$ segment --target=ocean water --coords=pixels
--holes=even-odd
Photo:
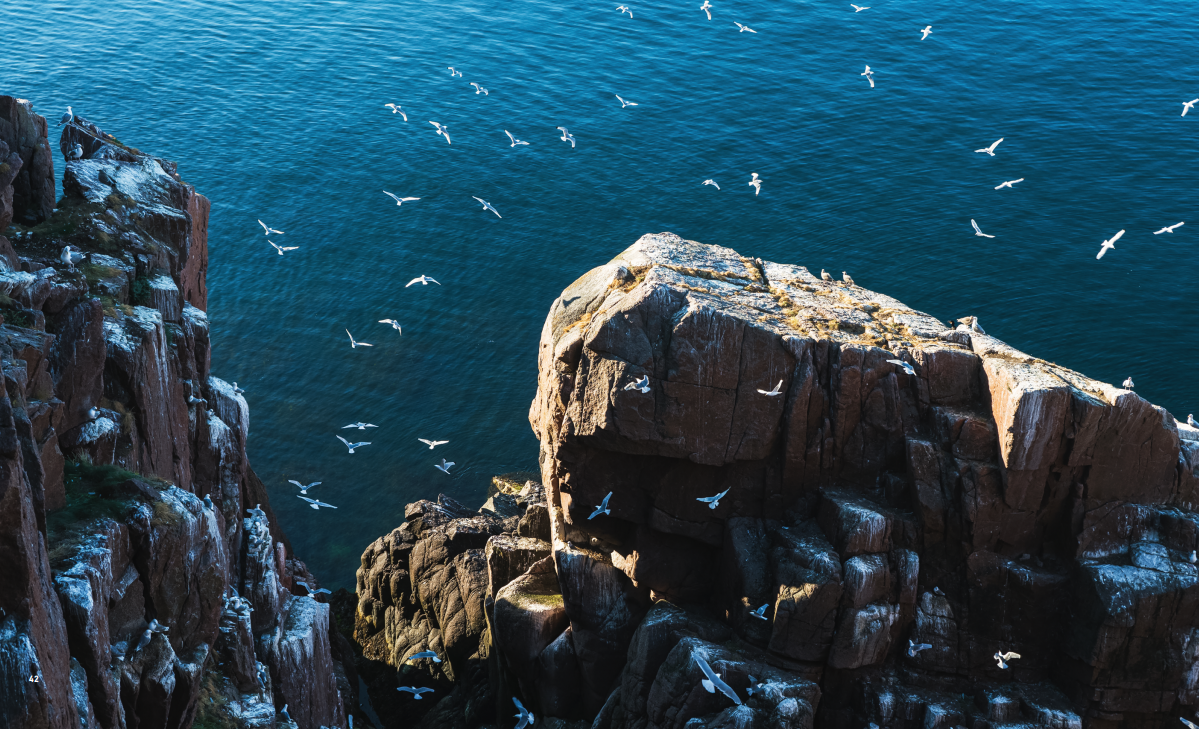
[[[526,417],[536,386],[536,348],[548,305],[567,284],[648,233],[666,231],[767,259],[829,269],[944,319],[977,314],[987,331],[1024,350],[1112,383],[1133,376],[1139,393],[1181,418],[1199,410],[1199,110],[1181,118],[1182,102],[1199,96],[1199,33],[1185,4],[1170,2],[989,2],[877,0],[858,14],[843,0],[714,1],[710,22],[695,2],[628,1],[634,17],[616,12],[617,2],[456,0],[446,2],[194,0],[6,0],[0,12],[8,40],[0,60],[0,92],[30,98],[41,113],[56,119],[67,105],[137,148],[180,162],[180,173],[211,199],[209,287],[215,374],[244,386],[251,408],[250,457],[295,548],[327,587],[351,586],[362,548],[402,522],[404,504],[444,492],[473,505],[482,502],[491,474],[537,468],[537,446]],[[292,479],[324,482],[309,493],[339,508],[315,512],[296,497]],[[287,232],[274,242],[300,247],[280,257],[268,244],[257,218]],[[1101,261],[1094,259],[1101,242],[1123,228],[1128,232]],[[350,456],[334,434],[372,442]],[[397,208],[381,190],[422,198]],[[972,152],[1003,136],[995,158]],[[443,285],[403,287],[424,273]],[[367,431],[339,429],[359,419],[380,426]],[[453,144],[436,135],[429,119],[446,124]],[[443,456],[456,463],[448,476],[432,468]],[[747,184],[752,171],[765,179],[758,197]],[[350,349],[345,329],[374,347]],[[568,127],[579,146],[560,141],[556,126]],[[431,453],[416,438],[450,440]],[[483,210],[472,195],[491,201],[503,218]],[[974,237],[971,217],[996,238]],[[876,89],[860,74],[867,63],[875,70]],[[510,148],[505,128],[530,145]],[[382,106],[401,103],[409,122]],[[376,321],[399,319],[402,335]],[[1152,232],[1187,220],[1173,235]],[[993,186],[1023,177],[1012,190]],[[639,105],[622,109],[616,94]]]

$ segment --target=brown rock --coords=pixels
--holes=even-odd
[[[23,225],[34,225],[48,219],[55,206],[55,179],[52,154],[48,140],[48,125],[45,118],[33,112],[31,102],[9,96],[0,96],[0,139],[21,161],[20,169],[13,181],[13,211],[15,219]],[[9,225],[0,214],[0,231]],[[0,189],[6,186],[0,178]]]

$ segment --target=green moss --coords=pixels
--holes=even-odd
[[[78,267],[83,273],[89,285],[94,285],[103,280],[115,278],[123,274],[121,271],[114,267],[88,263],[81,263]]]
[[[493,476],[488,496],[492,496],[498,493],[517,495],[523,488],[526,481],[540,481],[540,474],[528,471],[517,471]]]
[[[86,525],[102,518],[121,519],[129,507],[128,498],[117,494],[117,485],[138,475],[115,466],[95,466],[83,460],[66,463],[64,471],[64,485],[66,493],[66,505],[62,508],[46,513],[47,533],[53,563],[56,552],[61,559],[76,544]]]
[[[3,317],[3,322],[8,325],[25,328],[31,328],[33,325],[32,317],[26,312],[17,308],[5,306],[0,306],[0,313]]]
[[[149,277],[144,276],[139,276],[134,281],[130,290],[131,299],[134,305],[149,306],[151,301],[151,289]]]
[[[196,714],[192,725],[193,729],[236,729],[240,726],[226,710],[229,700],[220,689],[225,682],[225,676],[216,668],[205,673],[201,685],[197,702]]]

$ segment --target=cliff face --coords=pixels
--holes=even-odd
[[[544,722],[602,729],[693,727],[1166,727],[1199,703],[1199,569],[1194,562],[1199,540],[1199,432],[1134,394],[1035,358],[968,327],[951,328],[886,296],[843,282],[826,282],[799,266],[770,263],[663,234],[651,235],[569,286],[551,308],[540,343],[538,392],[529,416],[539,440],[549,544],[528,551],[529,561],[487,558],[488,589],[468,593],[485,611],[498,725],[513,726],[511,697],[520,697]],[[418,552],[371,547],[360,571],[360,619],[379,606],[379,575],[412,573]],[[425,584],[394,579],[386,601],[426,600]],[[704,689],[699,657],[718,673],[736,698]],[[484,553],[514,554],[511,532],[488,538]],[[422,552],[419,570],[441,569],[428,555]],[[399,532],[423,533],[413,517]],[[1013,652],[1005,667],[993,656]]]
[[[316,602],[296,580],[316,586],[274,523],[264,489],[247,462],[248,408],[239,391],[210,373],[206,282],[208,201],[179,177],[175,165],[125,146],[79,116],[65,126],[59,143],[65,157],[64,194],[54,208],[54,177],[45,121],[24,101],[0,96],[0,148],[9,165],[0,182],[0,358],[5,386],[0,405],[0,725],[17,729],[187,729],[199,715],[207,727],[343,726],[354,704],[346,667],[334,658],[328,604]]]

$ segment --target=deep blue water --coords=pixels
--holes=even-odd
[[[977,314],[986,329],[1014,346],[1113,383],[1133,375],[1139,393],[1181,417],[1199,409],[1199,149],[1199,110],[1182,118],[1180,103],[1199,96],[1199,34],[1185,4],[1173,2],[988,2],[876,0],[861,14],[841,0],[762,2],[716,0],[709,22],[695,2],[631,2],[632,20],[609,1],[446,2],[190,0],[9,0],[0,6],[0,27],[9,30],[0,66],[0,91],[32,99],[37,110],[55,119],[68,105],[125,142],[180,163],[180,173],[211,199],[209,287],[215,374],[244,386],[251,406],[250,456],[297,551],[328,587],[350,586],[364,545],[401,523],[405,503],[445,492],[472,504],[481,502],[491,474],[537,467],[537,447],[526,416],[536,385],[536,348],[547,307],[567,284],[648,233],[665,231],[768,259],[851,273],[858,282],[942,318]],[[294,497],[288,478],[324,481],[312,493],[340,509],[316,512]],[[301,247],[281,257],[270,248],[255,218],[287,232],[274,242]],[[1122,228],[1129,232],[1098,262],[1099,243]],[[348,456],[336,432],[373,443]],[[337,429],[360,419],[381,426],[365,433]],[[382,190],[423,199],[397,208]],[[972,152],[1003,136],[995,158]],[[375,347],[351,350],[344,328]],[[432,467],[443,456],[457,463],[448,477]],[[577,150],[557,138],[559,124],[577,137]],[[752,171],[765,178],[759,197],[746,184]],[[402,286],[425,273],[443,286]],[[453,144],[437,136],[429,120],[447,124]],[[417,438],[450,440],[431,454]],[[486,198],[504,217],[485,212],[470,196]],[[866,63],[875,70],[876,89],[859,75]],[[503,129],[532,144],[513,150]],[[402,337],[375,320],[399,319]],[[974,237],[971,217],[996,239]],[[1174,235],[1151,231],[1186,220]],[[409,122],[382,106],[401,103]],[[615,93],[639,104],[622,110]],[[993,186],[1023,176],[1013,190]]]

